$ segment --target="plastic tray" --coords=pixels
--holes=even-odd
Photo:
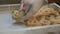
[[[19,4],[10,4],[12,5],[8,4],[10,5],[0,5],[0,34],[47,34],[51,32],[58,34],[60,34],[60,24],[52,25],[43,26],[31,27],[27,27],[24,25],[16,25],[12,24],[14,23],[14,20],[12,18],[11,11],[14,10],[14,9],[19,7],[21,5]],[[58,5],[54,3],[53,5],[52,3],[53,7],[55,5],[56,7],[60,7]]]

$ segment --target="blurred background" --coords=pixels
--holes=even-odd
[[[0,4],[15,4],[20,3],[21,0],[0,0]]]
[[[21,2],[21,0],[0,0],[0,4],[17,4]],[[49,2],[50,3],[55,2],[60,3],[60,0],[48,0]]]

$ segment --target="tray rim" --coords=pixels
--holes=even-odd
[[[21,4],[7,4],[5,5],[0,5],[1,7],[10,6],[17,6]]]

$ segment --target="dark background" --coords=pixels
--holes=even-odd
[[[0,4],[17,4],[21,2],[21,0],[0,0]],[[60,4],[60,0],[48,0],[50,4],[51,3],[56,2],[59,4]]]
[[[50,4],[51,3],[56,2],[56,3],[60,3],[60,0],[48,0]]]
[[[16,4],[21,2],[21,0],[0,0],[0,4]]]

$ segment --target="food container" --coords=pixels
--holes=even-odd
[[[0,5],[0,34],[52,34],[50,33],[56,34],[60,34],[60,24],[52,25],[42,26],[30,27],[26,27],[24,24],[20,25],[14,25],[14,21],[15,22],[12,18],[12,13],[11,15],[12,10],[14,10],[19,7],[20,4],[10,4],[12,5],[8,4],[10,5]],[[60,9],[60,6],[56,5],[58,4],[52,3],[54,4],[50,4],[54,7],[54,6],[58,9]]]

